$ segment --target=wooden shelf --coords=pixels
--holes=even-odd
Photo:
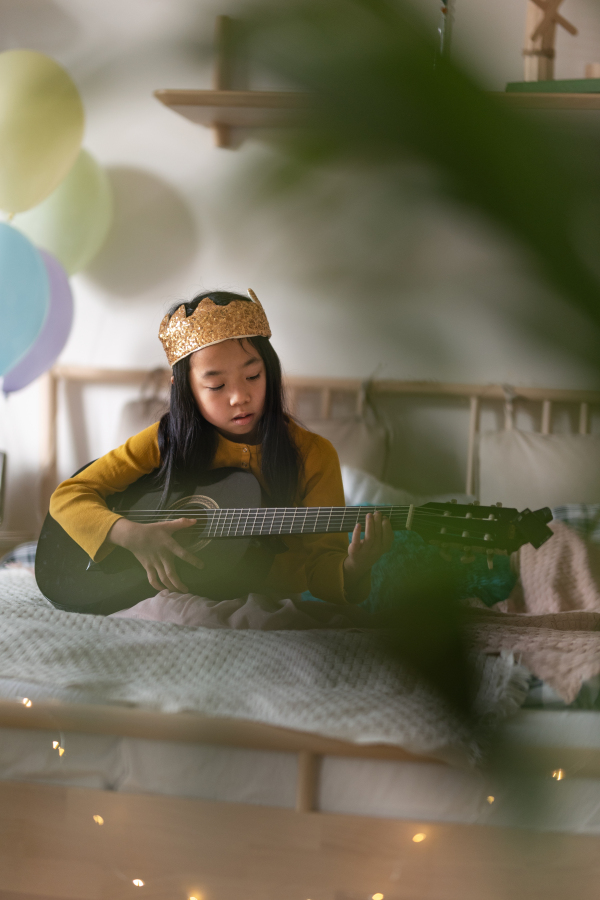
[[[190,90],[162,89],[154,92],[154,96],[167,107],[196,123],[208,127],[220,126],[241,127],[271,127],[294,124],[301,120],[303,111],[307,109],[309,102],[309,95],[298,92],[245,91],[233,90]]]
[[[164,89],[153,92],[157,99],[166,106],[197,124],[207,127],[223,126],[251,128],[293,125],[301,121],[304,111],[309,107],[309,95],[299,92],[243,91],[229,90],[189,90]],[[498,93],[493,94],[503,103],[513,108],[552,110],[600,110],[600,94],[580,93],[576,94],[560,93]]]
[[[558,110],[600,110],[600,94],[586,93],[512,92],[498,92],[493,95],[500,98],[503,103],[512,107],[527,109]]]

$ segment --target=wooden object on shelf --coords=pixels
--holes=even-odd
[[[572,35],[577,35],[577,29],[557,11],[564,0],[529,0],[527,12],[525,45],[523,50],[524,62],[524,81],[552,80],[554,76],[555,42],[557,25],[563,28]]]
[[[585,69],[585,79],[600,79],[600,62],[595,62],[586,64]]]

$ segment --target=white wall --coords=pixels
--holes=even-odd
[[[210,40],[214,10],[193,0],[104,0],[100,5],[78,0],[0,0],[1,48],[27,46],[50,53],[67,66],[81,90],[87,113],[85,145],[110,172],[116,192],[116,221],[109,243],[88,272],[73,278],[77,316],[62,362],[119,367],[151,367],[165,364],[156,333],[165,308],[208,287],[255,288],[271,319],[275,344],[289,373],[365,377],[376,371],[382,377],[585,387],[597,387],[596,342],[587,324],[553,298],[504,239],[483,222],[410,191],[410,177],[400,202],[403,218],[397,236],[382,235],[380,253],[372,254],[372,276],[362,284],[351,283],[344,272],[347,235],[326,221],[317,229],[300,197],[284,209],[247,205],[241,214],[231,198],[248,190],[247,175],[270,151],[258,137],[249,137],[237,151],[216,150],[210,133],[167,110],[151,96],[160,87],[210,87],[210,67],[199,51],[199,41]],[[520,75],[525,0],[457,0],[454,36],[457,53],[468,49],[470,62],[496,88]],[[37,453],[38,389],[36,385],[0,404],[0,444],[9,450],[9,515],[4,529],[23,532],[35,528]],[[71,421],[62,416],[61,475],[112,447],[122,392],[95,390],[83,404],[71,395]],[[369,200],[350,192],[341,175],[335,200],[343,211]],[[523,300],[537,297],[544,333],[522,319]],[[567,6],[590,13],[591,2],[567,0]],[[432,16],[438,0],[421,0]],[[381,277],[393,257],[393,278]],[[87,417],[87,438],[80,422]]]

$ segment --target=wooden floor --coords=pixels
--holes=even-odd
[[[444,825],[292,811],[263,807],[53,786],[1,782],[0,787],[0,900],[137,900],[287,900],[368,900],[378,893],[388,900],[591,900],[600,896],[600,838],[541,834],[482,826]],[[411,837],[420,832],[427,837],[415,844]],[[93,816],[102,816],[104,824],[95,824]],[[133,879],[140,879],[145,885],[136,887]]]

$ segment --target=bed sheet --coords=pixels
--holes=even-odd
[[[379,634],[360,629],[263,632],[248,630],[217,630],[78,614],[56,610],[40,595],[31,575],[22,570],[0,571],[0,672],[12,692],[15,682],[37,686],[38,693],[73,701],[134,705],[169,712],[186,711],[211,716],[246,719],[360,743],[390,743],[416,754],[466,761],[477,759],[481,749],[471,733],[433,691],[383,651]],[[510,654],[480,655],[475,658],[481,676],[474,708],[482,715],[502,716],[515,711],[525,697],[526,678]]]

